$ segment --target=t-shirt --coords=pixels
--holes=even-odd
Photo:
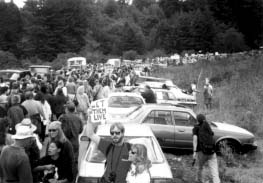
[[[126,179],[127,183],[150,183],[151,178],[150,177],[149,171],[148,170],[144,170],[142,173],[135,175],[135,170],[136,168],[134,164],[131,164],[131,167],[127,175]]]
[[[106,169],[103,176],[107,181],[111,171],[116,173],[116,179],[115,183],[124,183],[126,179],[127,174],[129,170],[131,162],[130,161],[126,161],[128,160],[129,152],[127,143],[125,143],[121,146],[117,146],[112,144],[113,143],[104,139],[101,139],[99,145],[98,144],[98,148],[105,156],[107,150],[108,152],[106,159],[107,159]]]
[[[60,157],[56,160],[51,159],[51,157],[49,156],[45,156],[39,160],[38,166],[49,165],[54,165],[57,169],[58,176],[58,180],[68,179],[66,180],[71,181],[73,180],[72,165],[67,161],[62,161],[64,160]],[[51,176],[55,175],[55,169],[47,174],[51,175]],[[52,178],[54,178],[53,176]]]
[[[199,125],[195,125],[192,131],[193,132],[193,136],[196,135],[198,137],[199,133],[199,130],[200,126]],[[196,152],[197,150],[197,152],[201,150],[200,147],[199,142],[199,138],[198,138],[197,147]]]

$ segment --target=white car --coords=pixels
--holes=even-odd
[[[155,93],[156,95],[157,103],[164,103],[173,104],[178,105],[176,104],[185,105],[189,107],[193,107],[197,105],[196,100],[194,96],[183,93],[182,90],[175,85],[173,84],[167,84],[163,82],[159,82],[147,81],[142,83],[141,83],[138,88],[139,91],[142,92],[145,85],[147,85],[151,87]],[[168,89],[163,89],[163,85],[165,84],[170,88]]]
[[[192,95],[192,97],[186,94],[182,93],[175,94],[175,92],[178,92],[171,89],[172,90],[162,89],[153,89],[154,92],[156,96],[157,103],[164,104],[164,103],[167,104],[182,105],[187,106],[193,108],[197,104],[195,99],[194,99]]]
[[[172,172],[168,163],[157,140],[149,127],[145,125],[137,124],[124,124],[125,130],[125,140],[132,144],[137,143],[144,144],[147,148],[148,156],[152,163],[152,167],[150,168],[151,180],[152,183],[171,183],[173,180]],[[102,176],[104,172],[105,161],[105,157],[97,148],[95,143],[91,142],[85,154],[82,158],[80,162],[79,170],[77,178],[75,183],[97,183]],[[110,139],[110,123],[105,125],[99,125],[97,128],[96,134],[103,138]],[[86,137],[81,135],[80,140],[89,139]]]
[[[97,100],[92,102],[89,109],[88,108],[88,113],[92,123],[98,123],[102,124],[106,122],[105,121],[109,119],[120,118],[124,116],[130,112],[135,108],[140,105],[145,104],[145,100],[144,99],[140,94],[127,92],[115,92],[110,94],[108,98]]]

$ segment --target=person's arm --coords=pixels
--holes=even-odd
[[[196,155],[197,149],[198,138],[197,135],[193,135],[193,158],[196,159]]]
[[[87,122],[87,124],[84,130],[85,130],[85,135],[86,133],[87,137],[89,137],[91,140],[92,141],[98,145],[100,141],[100,137],[94,133],[94,131],[93,126],[91,122]]]
[[[40,171],[48,170],[52,170],[55,166],[50,164],[51,165],[43,165],[35,167],[33,171],[35,172]]]

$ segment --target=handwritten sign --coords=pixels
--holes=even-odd
[[[106,113],[107,109],[106,100],[102,99],[101,100],[97,100],[92,102],[89,109],[88,114],[89,112],[89,117],[91,118],[91,122],[94,123],[99,123],[104,124],[106,120]]]

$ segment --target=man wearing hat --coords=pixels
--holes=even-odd
[[[30,126],[24,125],[20,125],[16,127],[16,134],[11,137],[14,139],[14,144],[4,147],[1,154],[0,159],[0,177],[2,181],[2,182],[7,183],[5,182],[20,183],[33,183],[33,180],[31,171],[30,162],[28,156],[25,151],[26,148],[31,145],[31,140],[33,136],[33,132]]]

